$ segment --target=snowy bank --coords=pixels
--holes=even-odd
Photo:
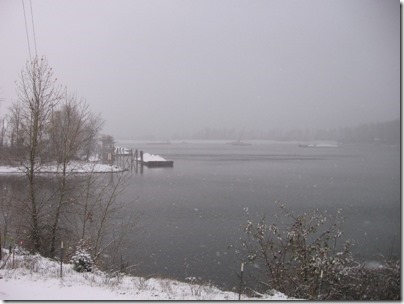
[[[37,255],[16,255],[13,268],[12,256],[8,260],[4,268],[0,270],[0,300],[7,300],[238,300],[238,293],[222,291],[213,286],[187,283],[165,279],[147,279],[119,274],[111,275],[100,271],[81,273],[74,271],[71,264],[63,264],[63,277],[60,279],[60,263]],[[241,300],[291,300],[279,292],[273,295],[260,298],[249,298],[243,295]],[[7,254],[3,254],[3,260],[0,264],[2,266],[7,258]]]
[[[96,163],[86,162],[70,162],[67,167],[67,171],[69,174],[74,173],[109,173],[113,172],[114,173],[126,171],[124,169],[114,165]],[[62,173],[62,167],[57,165],[43,165],[38,167],[35,171],[38,173]],[[22,166],[16,167],[8,166],[0,166],[0,174],[23,174],[27,170]]]

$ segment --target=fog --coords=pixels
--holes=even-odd
[[[99,112],[106,121],[104,131],[118,138],[149,136],[168,138],[175,133],[192,133],[204,128],[229,128],[252,130],[265,130],[277,128],[309,128],[354,126],[361,123],[386,121],[400,117],[400,2],[391,0],[262,0],[193,0],[91,1],[87,0],[31,1],[33,17],[32,23],[30,1],[24,0],[31,54],[35,54],[34,37],[38,56],[46,56],[60,84],[87,100],[93,112]],[[4,115],[10,103],[16,100],[15,83],[29,56],[22,1],[2,0],[0,4],[0,96],[1,100],[0,115]],[[35,38],[32,30],[34,24]]]

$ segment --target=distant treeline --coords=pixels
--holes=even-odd
[[[232,128],[217,129],[211,128],[206,128],[195,133],[190,138],[200,140],[226,140],[230,139],[239,140],[248,140],[255,139],[285,141],[309,141],[328,140],[337,141],[343,143],[372,143],[395,144],[400,144],[400,119],[390,121],[378,123],[363,124],[353,127],[334,128],[304,129],[297,128],[288,130],[282,129],[276,129],[264,132],[262,131],[242,131]]]

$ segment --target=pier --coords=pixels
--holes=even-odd
[[[142,172],[144,166],[151,168],[174,167],[174,161],[168,160],[158,155],[148,153],[144,153],[141,149],[140,151],[121,147],[115,147],[114,152],[114,158],[117,163],[125,168],[130,168],[131,170],[135,169],[137,171],[138,167],[140,167]]]

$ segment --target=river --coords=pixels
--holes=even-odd
[[[230,245],[238,245],[243,233],[241,227],[246,221],[246,207],[251,216],[258,218],[265,214],[269,221],[280,211],[275,202],[280,200],[290,209],[296,212],[309,212],[316,208],[333,212],[340,208],[346,219],[344,226],[345,238],[353,240],[355,245],[353,250],[358,257],[369,259],[380,253],[388,257],[401,254],[400,146],[374,145],[341,145],[336,148],[302,148],[296,143],[283,143],[267,141],[251,141],[252,145],[244,146],[232,146],[223,141],[195,141],[152,144],[140,141],[120,140],[117,145],[157,154],[174,161],[174,168],[143,168],[143,173],[131,171],[130,182],[122,197],[132,205],[131,211],[134,218],[140,216],[142,221],[142,230],[135,243],[125,252],[126,257],[137,264],[136,271],[138,275],[170,277],[183,280],[188,277],[195,277],[200,281],[209,281],[220,287],[229,289],[238,285],[237,273],[240,264]]]

